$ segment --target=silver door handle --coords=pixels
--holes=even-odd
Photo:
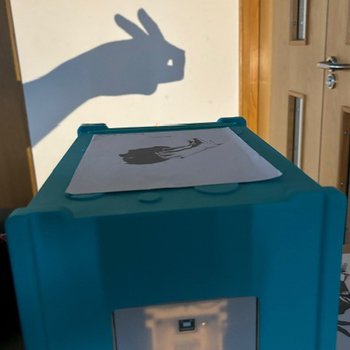
[[[338,63],[336,57],[330,56],[326,61],[322,61],[317,63],[317,67],[322,69],[326,69],[330,71],[339,70],[343,70],[350,69],[350,64],[342,63]]]

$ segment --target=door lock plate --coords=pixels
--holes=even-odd
[[[335,87],[336,83],[336,78],[335,74],[331,73],[328,73],[326,78],[326,82],[325,83],[328,88],[329,89],[333,89]]]

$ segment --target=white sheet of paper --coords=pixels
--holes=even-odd
[[[203,129],[123,134],[112,134],[94,135],[89,146],[75,172],[66,192],[72,194],[85,194],[163,188],[173,188],[215,184],[250,182],[271,179],[283,174],[262,157],[229,128],[213,129]]]

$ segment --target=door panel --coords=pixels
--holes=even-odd
[[[343,167],[341,163],[348,162],[348,158],[344,149],[344,142],[342,142],[344,133],[343,128],[344,118],[349,117],[350,101],[350,70],[340,70],[333,72],[337,81],[335,89],[325,89],[324,97],[323,123],[321,149],[320,174],[320,182],[324,185],[336,186],[342,191],[347,192],[343,182],[344,172]],[[350,0],[329,0],[329,14],[326,57],[335,56],[340,63],[350,63],[350,45],[348,44],[349,12]],[[325,75],[329,74],[326,70]]]
[[[323,106],[323,124],[321,140],[320,175],[320,183],[323,185],[334,186],[348,195],[348,204],[350,199],[349,192],[349,130],[350,108],[350,69],[333,72],[337,81],[334,89],[325,89]],[[329,4],[326,57],[335,56],[339,63],[350,63],[350,40],[349,36],[350,20],[350,0],[329,0]],[[348,213],[345,242],[350,243],[350,221],[349,204],[348,206]]]
[[[308,1],[307,8],[307,30],[306,37],[299,41],[295,31],[300,27],[298,22],[300,15],[296,6],[304,1],[291,0],[287,1],[273,1],[272,32],[271,73],[270,124],[269,142],[293,161],[297,142],[301,145],[300,167],[311,177],[325,186],[334,186],[349,195],[350,113],[350,69],[331,71],[317,67],[318,62],[325,61],[332,56],[336,57],[338,63],[350,64],[350,0],[328,0]],[[296,138],[291,126],[295,126],[296,121],[292,119],[294,111],[291,107],[291,102],[297,95],[304,96],[304,111],[302,121],[301,134]],[[336,81],[335,87],[330,89],[325,85],[328,74],[333,74]],[[350,236],[348,232],[346,240],[350,241]],[[348,220],[350,224],[350,215]]]
[[[317,181],[318,179],[320,143],[323,84],[323,71],[316,68],[316,62],[323,58],[325,50],[327,11],[327,0],[308,1],[306,19],[307,17],[306,35],[304,40],[297,40],[293,37],[291,28],[295,18],[295,1],[273,1],[273,37],[271,77],[270,128],[269,142],[286,156],[289,149],[293,148],[288,137],[290,120],[288,111],[290,92],[296,93],[305,96],[303,126],[302,144],[301,161],[301,168]]]

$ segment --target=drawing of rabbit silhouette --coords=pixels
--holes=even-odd
[[[144,30],[121,15],[116,15],[115,20],[118,26],[131,36],[131,39],[109,42],[88,51],[62,64],[44,76],[24,84],[27,110],[31,123],[36,126],[31,129],[31,137],[33,145],[39,141],[61,122],[65,117],[86,101],[98,96],[116,96],[132,94],[150,95],[156,91],[158,84],[178,81],[184,79],[185,51],[180,49],[166,41],[157,25],[144,10],[140,9],[138,13],[139,20],[143,26]]]

